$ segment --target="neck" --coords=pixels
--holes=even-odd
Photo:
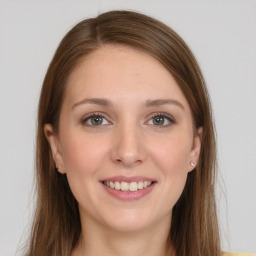
[[[108,228],[103,228],[100,224],[91,223],[87,221],[85,226],[82,221],[82,233],[80,241],[73,253],[72,256],[90,256],[94,255],[115,256],[131,256],[129,255],[138,256],[144,255],[151,256],[164,256],[175,255],[173,248],[169,240],[170,221],[170,217],[168,215],[168,219],[163,223],[164,225],[158,223],[151,227],[144,230],[140,230],[125,232],[121,232]],[[169,225],[165,225],[168,223],[166,222],[168,220]]]

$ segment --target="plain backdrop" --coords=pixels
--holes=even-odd
[[[0,256],[22,255],[16,251],[26,236],[31,218],[34,203],[33,198],[33,185],[36,117],[37,105],[41,85],[49,63],[60,40],[71,27],[79,21],[85,18],[92,17],[107,10],[120,9],[128,9],[138,11],[152,16],[166,23],[182,36],[194,53],[204,73],[210,92],[215,116],[218,139],[219,177],[217,195],[223,250],[229,251],[256,252],[256,107],[256,1],[237,1],[193,1],[136,0],[68,1],[58,0],[46,1],[0,1]]]

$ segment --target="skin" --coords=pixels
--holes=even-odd
[[[194,169],[190,162],[197,163],[201,145],[202,127],[197,130],[193,127],[191,111],[188,102],[171,74],[154,58],[144,53],[126,46],[116,46],[106,45],[87,56],[70,75],[60,116],[59,131],[57,135],[50,124],[45,124],[45,134],[50,144],[54,160],[61,173],[66,173],[71,189],[78,202],[82,227],[82,235],[81,240],[73,255],[166,255],[166,245],[171,224],[172,209],[179,198],[184,188],[188,173]],[[132,201],[121,201],[108,194],[99,181],[116,175],[131,176],[143,176],[151,178],[157,182],[152,191],[141,199]],[[93,103],[83,102],[89,98],[103,98],[112,103],[109,107]],[[172,99],[175,103],[146,106],[147,100]],[[103,117],[103,124],[94,126],[89,116],[95,112]],[[157,125],[156,120],[160,112],[163,122]],[[169,243],[167,248],[172,249]]]

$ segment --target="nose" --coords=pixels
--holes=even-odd
[[[129,125],[131,126],[122,126],[118,127],[116,131],[115,131],[112,150],[112,160],[116,163],[122,165],[126,167],[133,167],[145,161],[146,155],[145,149],[143,141],[143,137],[142,133],[138,127]]]

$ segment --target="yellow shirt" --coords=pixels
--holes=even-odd
[[[222,256],[254,256],[254,254],[248,253],[235,253],[223,252]]]

